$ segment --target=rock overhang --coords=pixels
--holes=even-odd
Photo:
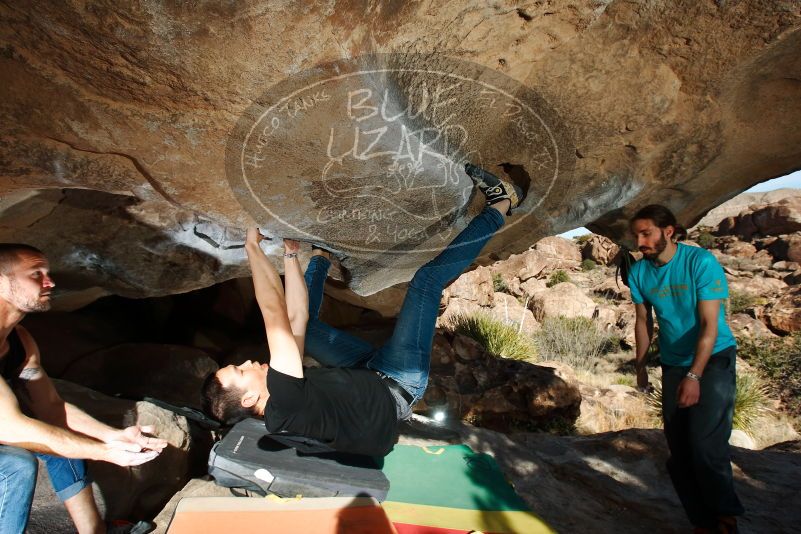
[[[756,183],[801,168],[801,14],[795,2],[634,4],[615,2],[556,3],[546,10],[475,6],[457,2],[421,10],[410,4],[366,13],[346,3],[331,9],[309,4],[294,10],[259,2],[186,9],[145,2],[119,7],[11,4],[3,7],[1,67],[3,72],[1,240],[30,242],[48,252],[64,287],[141,297],[187,291],[247,273],[240,229],[257,222],[271,234],[324,242],[346,255],[351,288],[364,295],[410,278],[481,206],[459,164],[472,157],[500,172],[500,165],[531,180],[526,208],[486,248],[484,258],[519,252],[545,236],[584,225],[619,242],[626,242],[626,218],[647,202],[664,202],[688,225],[715,206]],[[369,66],[396,69],[325,93],[340,102],[323,113],[311,113],[315,92],[302,94],[296,111],[309,117],[264,154],[282,172],[263,174],[258,199],[270,209],[255,209],[243,199],[244,188],[231,185],[230,154],[244,120],[298,89]],[[436,87],[454,86],[455,75],[466,79],[457,91],[439,93],[456,113],[452,123],[443,123],[448,114],[391,119],[412,105],[434,100]],[[427,145],[426,128],[441,141],[430,144],[431,157],[396,159],[405,134],[412,155]],[[470,140],[458,150],[441,135],[448,124],[462,126]],[[370,149],[396,153],[369,160],[366,150],[383,126],[388,132]],[[534,113],[519,119],[514,98],[530,105]],[[550,183],[536,157],[546,146]],[[378,227],[394,209],[403,214],[393,226]],[[552,142],[527,144],[535,135]],[[335,159],[349,153],[350,167]]]

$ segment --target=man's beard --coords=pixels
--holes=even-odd
[[[23,313],[42,312],[50,310],[51,306],[50,299],[41,300],[41,293],[35,297],[21,298],[18,285],[13,278],[10,281],[10,295],[12,299],[12,304]]]
[[[667,240],[665,239],[664,232],[660,231],[660,237],[659,241],[655,245],[655,252],[647,253],[641,249],[639,250],[643,253],[643,257],[650,260],[655,260],[664,251],[667,246]]]

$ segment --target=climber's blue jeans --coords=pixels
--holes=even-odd
[[[17,534],[25,531],[29,515],[37,477],[38,466],[37,457],[45,462],[52,485],[59,498],[64,501],[74,496],[90,484],[84,461],[36,453],[20,448],[0,444],[0,534]]]
[[[473,262],[489,239],[503,226],[505,219],[497,209],[487,207],[437,256],[419,269],[411,280],[391,338],[383,346],[376,348],[366,341],[321,322],[318,317],[323,295],[324,283],[331,263],[323,256],[313,256],[306,270],[305,278],[309,294],[309,318],[305,341],[306,352],[324,365],[332,367],[367,367],[393,379],[414,397],[415,402],[422,397],[427,385],[430,367],[430,354],[443,289]]]

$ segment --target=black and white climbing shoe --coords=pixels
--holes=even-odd
[[[476,183],[479,189],[484,195],[486,199],[486,205],[492,205],[508,199],[511,203],[510,208],[506,215],[511,215],[511,210],[519,206],[525,197],[523,190],[516,185],[510,182],[502,180],[495,175],[471,163],[465,164],[465,171]]]

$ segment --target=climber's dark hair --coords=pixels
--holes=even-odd
[[[635,214],[630,220],[630,224],[637,220],[641,220],[645,219],[650,220],[658,227],[663,229],[669,226],[674,227],[674,240],[679,241],[686,239],[687,235],[687,230],[677,222],[675,215],[666,207],[658,204],[652,204],[644,207],[639,210]]]

